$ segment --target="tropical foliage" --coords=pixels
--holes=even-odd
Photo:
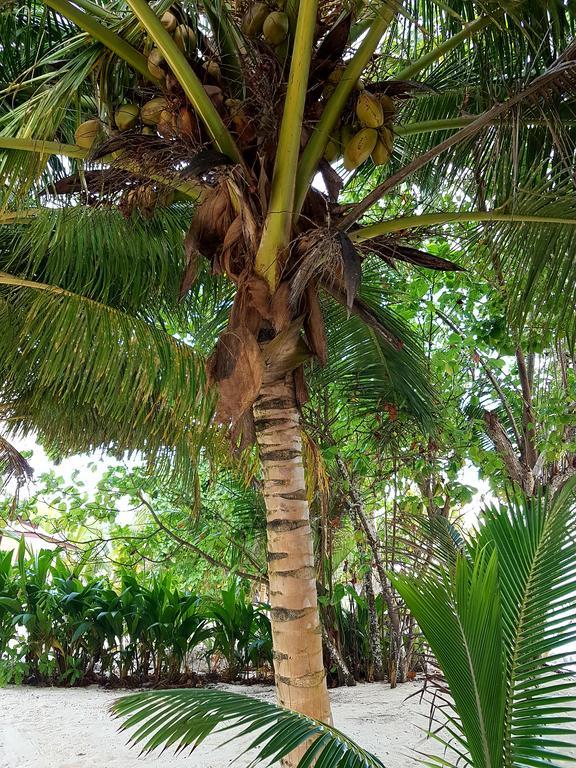
[[[179,749],[197,746],[214,731],[241,728],[239,732],[227,734],[229,739],[256,733],[248,748],[258,748],[257,762],[273,764],[313,738],[313,743],[305,749],[299,767],[306,768],[311,765],[330,766],[348,766],[352,768],[384,768],[384,764],[376,757],[363,749],[333,727],[287,709],[239,694],[209,691],[163,691],[149,695],[139,694],[124,697],[114,705],[115,712],[126,719],[122,727],[137,728],[131,740],[147,751],[160,747],[173,747]]]
[[[113,581],[105,576],[91,575],[81,564],[74,566],[58,550],[42,550],[34,555],[28,554],[22,538],[15,563],[11,552],[3,553],[0,562],[0,682],[73,685],[90,681],[126,685],[190,683],[196,681],[199,669],[203,672],[223,659],[226,678],[230,679],[255,673],[268,674],[272,663],[270,624],[264,605],[254,606],[245,591],[233,580],[220,596],[209,600],[177,587],[168,572],[137,578],[124,570]]]
[[[576,564],[574,483],[552,502],[540,497],[485,509],[476,531],[465,541],[440,520],[432,530],[435,558],[429,574],[419,579],[394,574],[391,579],[416,618],[444,674],[449,691],[435,717],[433,732],[448,748],[443,757],[428,757],[428,764],[485,768],[523,768],[573,760],[576,707],[573,672],[566,663],[566,648],[576,640]],[[266,728],[255,736],[250,746],[259,748],[257,762],[281,758],[309,738],[315,736],[299,766],[310,766],[314,755],[322,754],[317,766],[382,766],[381,761],[349,743],[330,728],[286,710],[230,693],[181,691],[132,695],[115,703],[114,710],[125,719],[124,727],[136,728],[131,738],[148,750],[166,746],[193,746],[229,722],[243,726],[240,735]]]

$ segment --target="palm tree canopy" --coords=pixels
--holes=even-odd
[[[220,390],[219,415],[250,436],[250,408],[264,376],[294,370],[300,402],[306,399],[301,366],[312,358],[319,380],[337,376],[350,397],[368,409],[394,399],[427,424],[432,410],[416,342],[391,309],[381,275],[402,262],[429,269],[460,268],[418,248],[423,235],[442,226],[473,244],[470,262],[509,276],[507,302],[516,319],[572,334],[576,278],[571,254],[576,221],[572,194],[573,60],[571,6],[562,3],[372,2],[354,6],[292,1],[261,34],[252,2],[232,10],[218,0],[196,3],[109,3],[31,0],[3,11],[1,59],[7,82],[0,84],[0,172],[3,179],[1,249],[2,319],[13,331],[2,340],[3,411],[16,428],[37,428],[61,451],[106,444],[118,452],[142,446],[150,457],[193,454],[201,444],[218,439],[210,383]],[[373,138],[378,130],[385,157],[362,155],[359,134]],[[352,175],[327,152],[330,140],[341,153]],[[203,358],[220,334],[206,374]],[[74,326],[75,344],[64,344]],[[326,192],[314,182],[320,172]]]

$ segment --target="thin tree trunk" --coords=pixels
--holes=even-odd
[[[372,657],[372,663],[367,680],[367,682],[382,681],[384,678],[384,673],[382,657],[381,642],[380,624],[376,608],[375,598],[372,579],[372,572],[370,568],[364,575],[364,588],[366,595],[368,609],[369,623],[369,638]]]
[[[334,639],[328,634],[327,627],[336,627],[336,618],[334,606],[329,604],[320,609],[320,622],[322,633],[324,653],[326,658],[330,659],[330,664],[336,667],[337,671],[339,685],[356,686],[356,680],[343,657],[341,645],[339,641],[339,633],[335,633]],[[323,585],[317,581],[317,587],[318,595],[321,597],[329,594]]]
[[[518,373],[522,391],[523,407],[522,417],[523,433],[522,458],[529,469],[533,470],[537,462],[537,458],[535,424],[535,415],[533,410],[532,391],[532,378],[530,374],[530,370],[531,366],[527,365],[522,348],[518,345],[516,348],[516,357],[518,368]]]
[[[322,630],[323,641],[328,655],[331,661],[337,669],[338,678],[340,684],[350,687],[356,686],[356,682],[346,663],[339,652],[335,644],[331,640],[325,627],[321,626]]]
[[[366,682],[382,681],[384,677],[384,670],[382,657],[380,624],[376,608],[375,597],[372,576],[372,567],[371,558],[367,557],[366,547],[363,538],[359,538],[357,542],[357,548],[360,560],[363,565],[369,560],[369,566],[363,577],[363,585],[366,598],[369,623],[369,641],[371,653],[371,660],[366,665]],[[356,532],[362,534],[363,530],[355,510],[351,510],[352,523]]]
[[[280,704],[326,722],[332,722],[323,662],[322,637],[318,608],[312,536],[305,484],[299,414],[296,402],[292,373],[282,379],[264,383],[254,407],[255,426],[263,470],[265,503],[267,511],[267,546],[275,677],[277,697]],[[293,753],[284,763],[288,766],[296,766],[300,755]]]
[[[349,484],[350,500],[349,504],[352,517],[356,515],[366,536],[367,543],[371,551],[378,575],[383,598],[386,603],[390,626],[390,658],[389,662],[390,672],[390,682],[391,688],[395,688],[398,682],[404,682],[403,672],[404,666],[404,650],[402,642],[402,631],[398,607],[387,577],[384,565],[381,558],[378,536],[371,521],[369,521],[364,509],[363,502],[353,482],[349,472],[341,457],[337,457],[337,463],[343,476]]]
[[[405,660],[405,676],[406,680],[414,679],[414,673],[413,668],[414,662],[415,632],[415,620],[412,614],[408,614],[408,625]]]

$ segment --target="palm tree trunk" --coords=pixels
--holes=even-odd
[[[318,610],[312,536],[305,484],[299,414],[296,403],[293,376],[290,372],[282,379],[264,383],[254,407],[255,428],[264,475],[264,495],[267,513],[268,564],[276,689],[280,704],[326,722],[331,722],[331,713],[323,663],[322,636]],[[292,756],[285,765],[297,765]]]

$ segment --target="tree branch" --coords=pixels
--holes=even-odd
[[[521,487],[528,496],[532,495],[534,491],[535,481],[531,468],[522,464],[518,458],[510,441],[498,419],[495,413],[486,410],[484,413],[484,421],[487,433],[492,441],[498,454],[499,454],[505,465],[509,476],[511,480]]]
[[[402,632],[397,602],[393,594],[380,554],[380,544],[376,530],[365,514],[363,502],[353,482],[349,471],[341,457],[337,456],[336,461],[342,475],[349,485],[350,498],[346,497],[346,502],[353,517],[355,516],[360,522],[375,562],[383,598],[386,603],[392,632],[391,648],[395,666],[391,679],[391,687],[396,687],[396,678],[401,665],[402,645]]]
[[[220,561],[208,554],[191,542],[184,539],[166,526],[158,516],[152,506],[145,498],[140,491],[137,496],[148,510],[156,523],[168,536],[181,545],[190,549],[214,566],[222,569],[228,573],[233,573],[258,583],[267,582],[267,577],[263,575],[256,575],[240,570],[234,569],[224,562]]]

